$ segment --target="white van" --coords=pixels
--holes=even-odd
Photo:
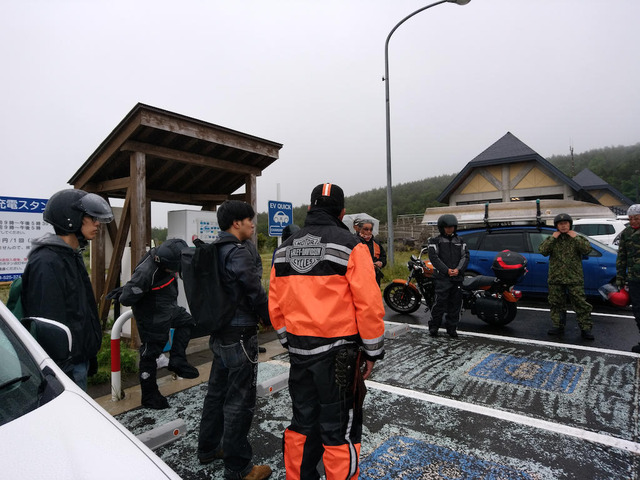
[[[614,247],[617,248],[614,242],[616,238],[625,228],[628,224],[628,221],[610,218],[586,218],[584,219],[576,219],[573,223],[573,230],[579,233],[581,233],[601,242]]]
[[[42,348],[25,327],[18,321],[4,304],[0,301],[0,446],[2,458],[1,476],[6,479],[109,480],[126,477],[138,480],[180,480],[179,476],[134,435],[121,425],[63,373],[51,358],[69,352],[71,339],[69,331],[64,325],[44,319],[31,319],[30,331],[42,330]],[[47,344],[47,339],[56,338],[55,344]]]

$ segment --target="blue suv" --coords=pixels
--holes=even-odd
[[[528,273],[521,279],[515,287],[525,293],[533,293],[544,294],[548,293],[548,270],[549,258],[538,253],[539,244],[554,232],[556,228],[544,226],[506,226],[502,227],[480,228],[457,231],[466,242],[470,251],[470,261],[466,271],[468,275],[493,275],[491,267],[494,258],[498,252],[506,249],[520,253],[526,257]],[[605,284],[615,282],[617,252],[609,246],[587,237],[592,248],[590,253],[583,258],[583,268],[585,280],[585,291],[587,296],[600,296],[597,289]]]

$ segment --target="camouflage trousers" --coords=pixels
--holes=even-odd
[[[566,312],[569,299],[576,314],[578,324],[582,330],[591,330],[592,326],[591,314],[592,306],[587,302],[584,290],[584,285],[549,284],[548,295],[548,299],[550,306],[551,319],[554,326],[564,328],[566,320]]]

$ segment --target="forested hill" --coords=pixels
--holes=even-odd
[[[640,143],[630,146],[606,147],[592,150],[579,154],[573,154],[573,167],[571,155],[556,155],[546,159],[571,178],[587,167],[590,170],[633,201],[640,201],[635,197],[640,179]]]
[[[573,166],[571,155],[556,155],[546,159],[571,178],[585,168],[587,168],[632,200],[637,201],[636,190],[640,177],[640,143],[630,146],[606,147],[573,155]],[[426,178],[418,181],[394,185],[393,190],[393,210],[394,218],[398,215],[423,214],[425,208],[442,205],[436,201],[437,196],[449,185],[457,173]],[[371,190],[346,197],[345,202],[347,213],[366,212],[386,224],[386,187]],[[294,207],[293,217],[300,226],[306,215],[307,205]],[[266,213],[261,213],[258,220],[259,229],[267,224]]]

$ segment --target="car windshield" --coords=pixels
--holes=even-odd
[[[616,249],[612,248],[611,246],[601,242],[593,238],[580,233],[577,234],[581,235],[589,240],[591,244],[595,245],[600,248],[614,254],[614,255],[618,255]]]
[[[15,335],[11,329],[0,318],[0,425],[7,423],[33,410],[38,407],[42,393],[43,377],[40,369],[19,339]]]

